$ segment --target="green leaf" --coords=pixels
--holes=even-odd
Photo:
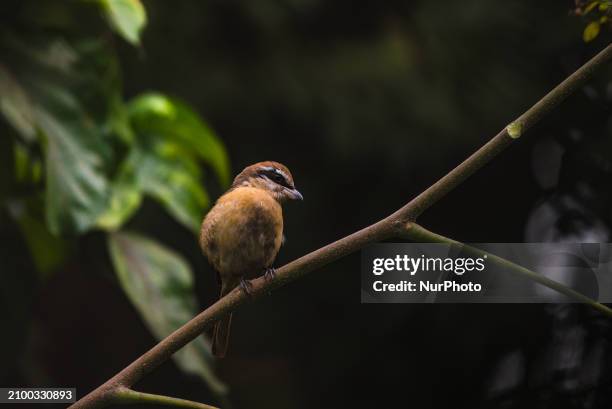
[[[598,35],[600,31],[600,25],[598,21],[593,21],[586,26],[583,33],[583,39],[585,42],[589,42],[595,39]]]
[[[585,9],[583,14],[586,14],[593,10],[594,8],[598,6],[599,1],[595,0],[593,0]]]
[[[108,238],[109,250],[120,284],[156,338],[163,339],[196,315],[196,302],[193,292],[193,277],[190,268],[181,256],[151,239],[136,234],[123,232],[110,234]],[[201,376],[216,394],[224,395],[228,388],[216,378],[211,366],[212,360],[208,342],[201,335],[173,356],[178,365],[185,371]]]
[[[114,30],[119,34],[127,41],[134,45],[139,45],[140,41],[141,33],[145,26],[147,21],[146,11],[140,0],[100,0],[109,21]]]
[[[98,221],[98,226],[106,230],[117,230],[137,209],[141,203],[142,195],[146,194],[160,202],[172,216],[196,234],[199,230],[202,218],[205,211],[209,204],[209,198],[201,182],[201,171],[192,154],[178,145],[165,141],[161,137],[151,136],[143,136],[131,146],[131,150],[128,156],[121,165],[121,170],[117,180],[113,183],[110,204]]]
[[[128,113],[125,105],[120,95],[114,95],[110,96],[108,118],[106,127],[108,133],[111,134],[117,135],[120,141],[129,146],[134,142],[135,136],[130,123]]]
[[[28,153],[24,147],[18,143],[13,144],[14,150],[14,156],[13,160],[14,164],[14,171],[15,177],[17,182],[25,182],[28,178],[29,169],[30,165],[29,162]]]
[[[36,133],[34,121],[33,107],[26,93],[16,79],[4,68],[0,64],[0,112],[4,115],[7,120],[19,133],[26,141],[34,141]]]
[[[223,146],[214,134],[190,108],[183,104],[160,94],[144,94],[129,103],[128,109],[130,120],[135,136],[133,151],[129,158],[134,172],[137,188],[159,201],[178,221],[193,231],[198,232],[205,209],[209,204],[209,199],[203,186],[198,158],[211,165],[224,188],[229,182],[229,161]]]
[[[139,149],[135,144],[130,147],[130,154],[123,161],[116,177],[111,184],[111,192],[108,204],[106,210],[102,213],[97,221],[97,226],[108,231],[117,231],[138,209],[142,201],[143,192],[141,186],[137,183],[136,174],[138,165]]]
[[[51,234],[44,222],[44,214],[42,200],[33,199],[25,201],[14,201],[10,203],[8,207],[10,215],[17,223],[26,242],[29,251],[38,272],[43,279],[50,277],[48,276],[64,263],[69,251],[69,246],[66,241]]]
[[[222,144],[213,132],[190,107],[179,101],[157,93],[147,93],[136,98],[129,103],[128,109],[130,114],[131,122],[136,133],[141,134],[153,134],[162,136],[168,140],[184,147],[188,152],[194,152],[214,170],[221,185],[226,188],[229,184],[230,176],[229,158]]]
[[[44,140],[46,176],[46,212],[49,228],[53,234],[83,232],[92,227],[105,209],[109,192],[108,182],[105,176],[105,155],[109,147],[100,138],[92,123],[87,121],[87,116],[82,110],[78,101],[67,92],[51,84],[42,84],[38,93],[40,103],[35,110],[35,116],[40,133]]]
[[[187,155],[182,158],[178,157],[173,159],[161,157],[144,151],[137,173],[138,182],[144,191],[162,203],[170,213],[180,222],[194,232],[198,232],[204,212],[209,204],[209,198],[201,184],[199,172],[196,163]]]
[[[102,131],[101,120],[93,113],[92,104],[84,104],[85,100],[99,103],[103,98],[91,90],[97,90],[99,78],[94,72],[81,65],[83,56],[64,41],[25,42],[16,37],[9,41],[4,38],[12,76],[7,75],[14,85],[4,88],[9,90],[20,89],[15,95],[23,95],[15,99],[28,101],[22,108],[28,114],[21,117],[27,123],[26,127],[14,120],[9,122],[23,135],[33,134],[41,146],[44,157],[46,201],[46,216],[49,229],[53,234],[80,233],[92,228],[106,207],[110,193],[106,176],[111,165],[111,144]],[[41,170],[32,162],[32,178],[34,181]],[[18,166],[23,165],[17,152]]]
[[[101,228],[108,231],[116,231],[137,211],[142,201],[142,193],[134,185],[127,183],[123,180],[119,180],[111,186],[111,194],[108,206],[104,212],[99,217],[96,224]]]
[[[41,161],[37,158],[33,157],[28,149],[20,142],[15,142],[13,145],[13,156],[12,161],[14,165],[14,173],[15,181],[19,183],[37,183],[41,180],[42,166]]]

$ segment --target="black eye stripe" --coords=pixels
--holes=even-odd
[[[261,173],[261,175],[266,177],[276,183],[281,185],[285,187],[292,188],[287,181],[283,175],[273,170],[266,170]]]

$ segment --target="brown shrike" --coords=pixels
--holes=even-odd
[[[283,236],[283,219],[281,203],[290,199],[303,200],[302,195],[295,188],[292,176],[288,168],[279,163],[268,161],[248,166],[235,178],[230,188],[216,203],[203,220],[200,236],[200,247],[217,273],[220,280],[222,297],[239,285],[248,295],[251,284],[247,279],[257,277],[263,272],[268,279],[274,276],[272,265],[280,248]],[[214,325],[212,353],[218,357],[226,356],[231,320],[231,313]]]

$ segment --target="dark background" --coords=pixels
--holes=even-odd
[[[126,97],[154,88],[192,103],[218,134],[228,149],[234,174],[247,165],[262,160],[279,160],[290,168],[305,201],[285,206],[286,243],[277,260],[279,266],[388,215],[450,170],[609,42],[606,32],[589,45],[582,41],[583,20],[569,15],[572,2],[544,1],[380,2],[304,0],[266,1],[144,1],[150,19],[140,51],[118,42]],[[594,312],[579,305],[360,305],[358,253],[321,269],[263,299],[242,308],[234,316],[230,354],[216,365],[218,374],[230,387],[234,408],[284,408],[405,407],[428,408],[605,408],[612,403],[611,325]],[[465,242],[508,242],[577,240],[609,242],[612,217],[611,85],[609,68],[524,135],[518,143],[425,213],[419,221],[429,229]],[[156,343],[117,284],[107,259],[91,256],[103,240],[94,232],[79,243],[79,255],[32,296],[31,323],[19,345],[3,345],[0,384],[18,386],[53,384],[77,387],[80,395],[100,384]],[[197,274],[198,298],[202,308],[215,301],[217,284],[192,235],[169,218],[159,218],[155,203],[148,202],[132,223],[188,257]],[[144,379],[138,389],[214,403],[204,383],[179,371],[170,361]],[[2,232],[2,245],[20,252],[9,229]],[[211,185],[211,196],[218,197],[220,188]]]

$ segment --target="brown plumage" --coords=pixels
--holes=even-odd
[[[236,176],[230,189],[220,198],[203,220],[200,237],[200,245],[210,263],[217,272],[221,283],[221,298],[239,285],[248,293],[250,284],[246,280],[260,275],[265,271],[267,276],[274,276],[272,266],[282,242],[283,232],[283,219],[281,203],[291,199],[302,199],[301,195],[295,188],[291,172],[281,163],[267,161],[254,164],[246,168]],[[215,324],[213,335],[213,354],[219,358],[226,355],[231,319],[230,314]]]

